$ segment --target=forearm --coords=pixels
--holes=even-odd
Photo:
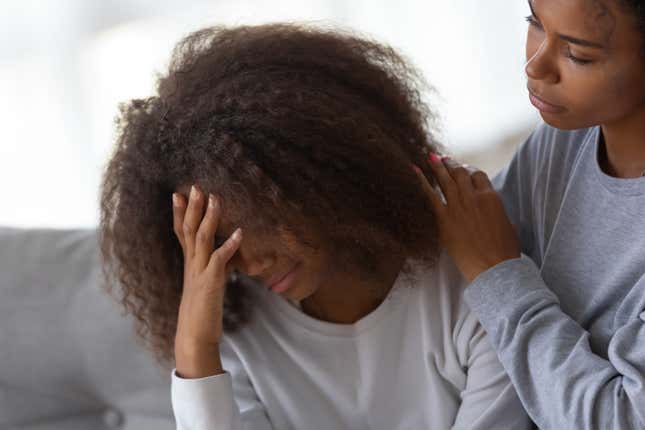
[[[480,275],[466,290],[466,300],[485,328],[526,409],[537,424],[546,428],[638,428],[644,424],[645,396],[645,349],[639,339],[645,337],[642,321],[634,321],[611,339],[616,355],[610,349],[609,360],[598,355],[589,346],[589,333],[561,310],[557,298],[544,283],[536,266],[525,257],[505,262]]]

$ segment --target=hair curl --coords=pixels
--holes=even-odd
[[[107,290],[119,292],[118,300],[136,319],[138,333],[160,362],[167,363],[173,358],[173,346],[183,278],[183,252],[173,232],[171,194],[179,185],[197,183],[204,192],[218,195],[224,207],[246,231],[272,231],[279,226],[298,231],[303,240],[311,227],[333,248],[340,264],[372,274],[386,255],[392,254],[435,262],[439,251],[435,217],[410,165],[416,164],[432,179],[426,160],[429,151],[443,152],[433,137],[435,117],[422,101],[423,92],[431,89],[416,70],[391,48],[344,31],[293,24],[273,24],[260,26],[210,27],[189,34],[175,46],[167,73],[158,77],[156,95],[123,103],[116,121],[116,145],[102,177],[101,189],[99,239]],[[242,289],[226,289],[224,324],[230,332],[245,321],[248,313]]]

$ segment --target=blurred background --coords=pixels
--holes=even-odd
[[[5,191],[0,204],[0,226],[72,228],[98,225],[98,201],[100,176],[113,145],[113,124],[119,102],[152,94],[156,74],[166,67],[172,47],[183,35],[202,26],[216,24],[254,24],[279,21],[295,21],[351,28],[394,47],[419,68],[437,92],[426,101],[440,114],[441,136],[450,153],[494,175],[509,159],[539,119],[527,100],[523,70],[526,23],[523,18],[530,13],[526,2],[502,0],[271,0],[25,0],[1,2],[0,20],[0,180]]]

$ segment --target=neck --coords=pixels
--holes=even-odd
[[[601,144],[599,154],[599,161],[602,168],[608,175],[620,178],[636,178],[641,176],[645,170],[645,111],[610,124],[605,124],[601,127],[604,140],[604,148]]]
[[[404,259],[393,259],[384,265],[381,275],[377,280],[372,279],[368,280],[355,274],[337,273],[333,275],[310,296],[301,301],[302,310],[307,314],[317,319],[338,324],[353,324],[376,309],[383,301],[390,291],[404,263]]]

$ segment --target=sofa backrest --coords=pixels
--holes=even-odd
[[[119,304],[99,286],[101,273],[96,229],[25,229],[0,227],[0,429],[89,429],[116,428],[144,430],[149,429],[162,430],[175,428],[170,400],[170,369],[163,369],[156,363],[151,354],[136,342],[132,317],[123,315]]]

